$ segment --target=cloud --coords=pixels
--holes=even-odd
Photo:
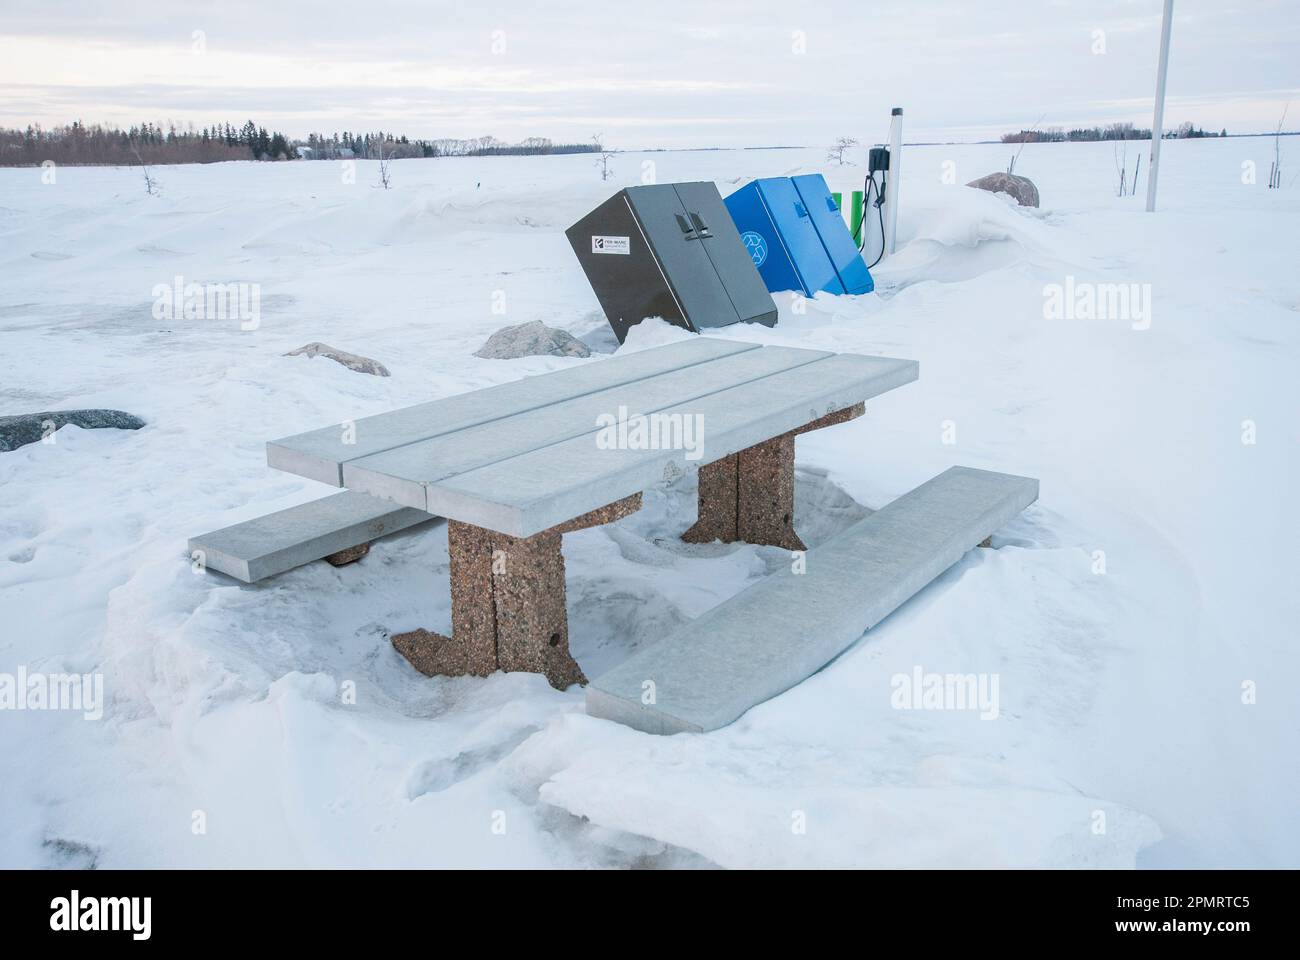
[[[797,6],[790,3],[662,0],[648,7],[560,0],[476,5],[379,0],[337,8],[301,0],[147,3],[128,0],[108,8],[88,2],[10,0],[0,40],[0,124],[173,120],[203,123],[247,117],[297,136],[315,130],[391,128],[415,137],[468,136],[587,138],[597,128],[617,147],[820,143],[848,133],[865,140],[883,136],[890,106],[904,105],[911,139],[982,138],[1035,123],[1058,125],[1149,119],[1160,14],[1121,0],[1075,3],[846,2]],[[1174,123],[1187,119],[1208,126],[1242,129],[1273,109],[1295,94],[1292,56],[1300,36],[1300,5],[1256,0],[1232,8],[1176,9],[1167,116]],[[1096,30],[1105,36],[1105,53],[1095,53]]]

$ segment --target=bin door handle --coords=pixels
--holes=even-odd
[[[839,206],[833,197],[827,195],[826,199],[828,210],[833,213],[841,212]]]
[[[795,201],[794,205],[796,214],[800,218],[808,217],[808,213],[806,208],[800,201]]]
[[[712,236],[708,226],[698,212],[691,212],[690,216],[701,238],[708,238]]]
[[[685,240],[697,239],[694,235],[694,228],[684,215],[680,214],[675,214],[676,219],[683,234]]]

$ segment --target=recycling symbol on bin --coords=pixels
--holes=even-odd
[[[756,267],[761,267],[767,258],[768,252],[767,240],[760,234],[753,231],[747,231],[742,234],[741,238]]]

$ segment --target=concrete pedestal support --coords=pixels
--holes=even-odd
[[[814,419],[804,426],[700,467],[697,522],[683,534],[682,539],[694,543],[741,541],[798,550],[808,549],[794,530],[794,466],[795,436],[850,420],[865,414],[865,404],[861,403]]]
[[[564,562],[561,547],[563,533],[611,522],[641,509],[640,493],[523,539],[455,521],[448,524],[452,611],[452,637],[421,629],[392,635],[393,646],[425,675],[487,675],[497,670],[539,672],[558,690],[575,683],[586,683],[586,677],[569,653]]]

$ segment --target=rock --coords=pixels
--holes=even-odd
[[[486,342],[474,355],[485,359],[510,359],[530,356],[549,355],[553,356],[590,357],[591,351],[585,344],[564,330],[550,327],[538,320],[503,328],[492,334]]]
[[[137,430],[144,426],[145,422],[136,416],[122,411],[109,409],[79,409],[81,410],[51,411],[0,417],[0,451],[12,451],[22,446],[40,441],[45,436],[71,423],[84,429],[107,428]]]
[[[376,360],[341,350],[320,342],[312,342],[288,353],[284,356],[295,356],[304,355],[311,358],[321,355],[333,360],[356,372],[385,377],[391,376],[389,370]]]
[[[967,186],[995,193],[1004,193],[1012,197],[1020,206],[1039,207],[1040,201],[1038,189],[1031,180],[1022,176],[1001,172],[997,172],[970,182]]]

